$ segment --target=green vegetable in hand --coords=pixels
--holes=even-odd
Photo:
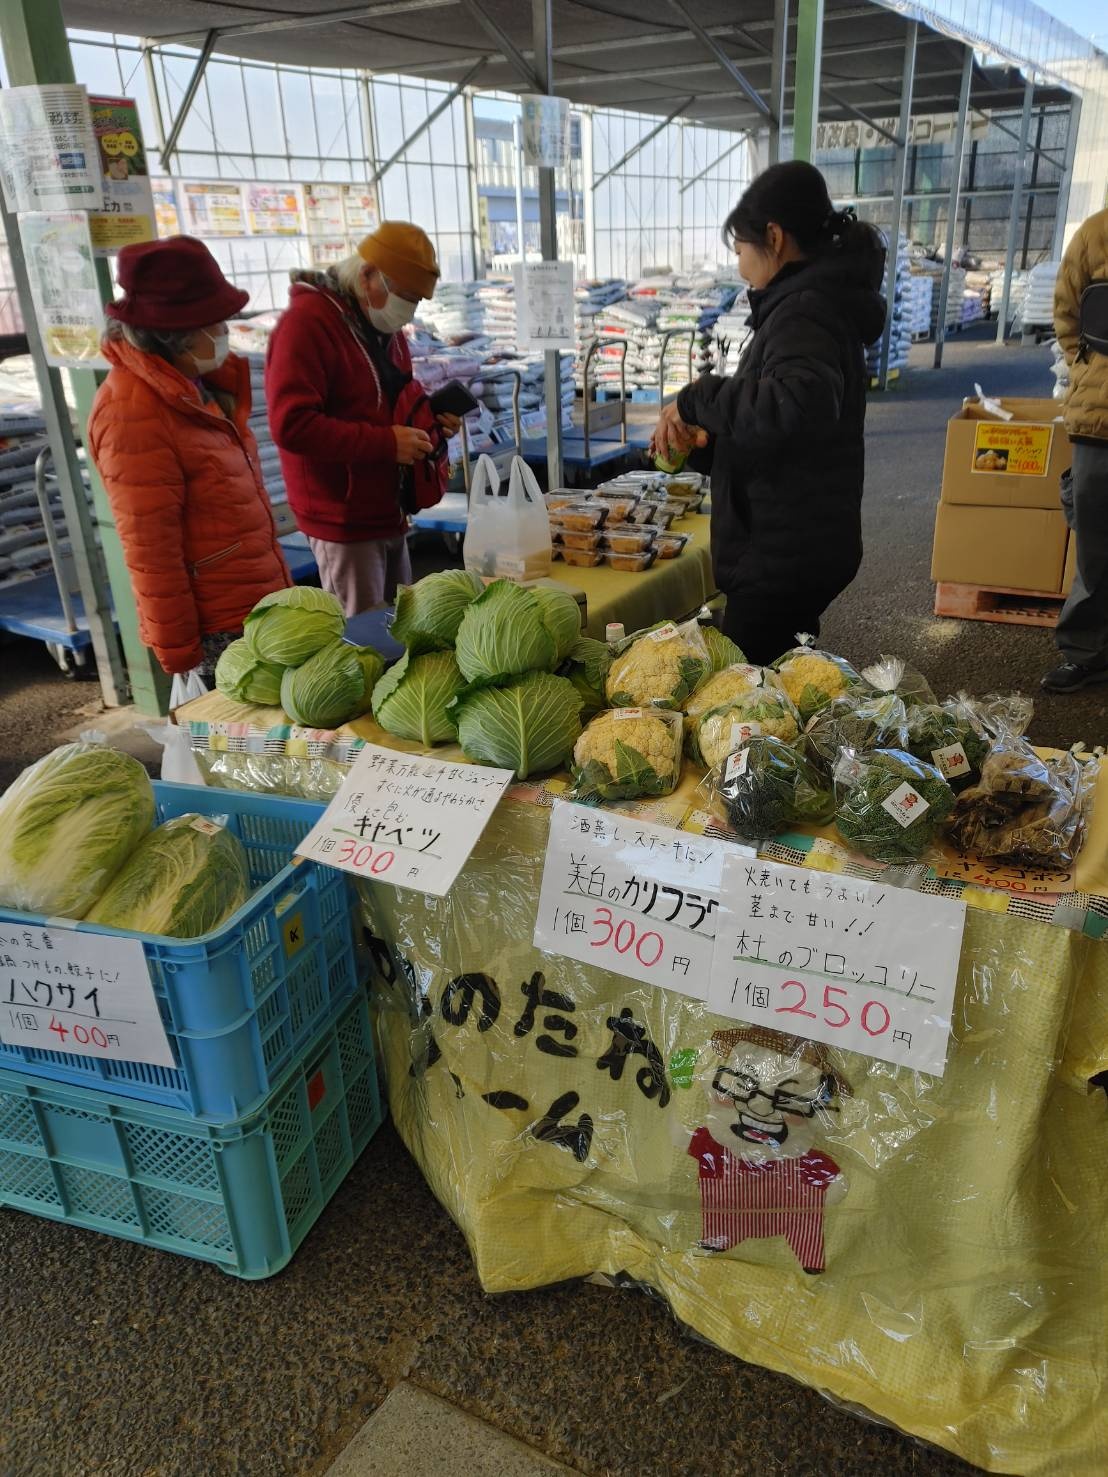
[[[682,724],[678,715],[659,711],[633,710],[604,711],[589,722],[574,748],[572,771],[575,782],[574,799],[585,803],[598,800],[616,800],[670,794],[680,779]]]
[[[238,702],[266,706],[278,706],[280,702],[280,691],[284,668],[275,663],[264,661],[257,657],[245,640],[240,638],[229,645],[219,658],[215,672],[215,686],[220,693]]]
[[[918,859],[933,842],[942,823],[954,807],[954,794],[938,769],[901,750],[879,750],[855,756],[842,755],[836,768],[835,785],[837,802],[836,823],[846,843],[865,855],[884,862],[908,862]]]
[[[527,672],[551,672],[567,656],[580,631],[580,614],[575,600],[563,591],[528,589],[507,580],[493,581],[465,610],[457,632],[456,657],[465,680],[471,684],[493,683]]]
[[[87,915],[88,921],[106,926],[178,938],[195,938],[215,930],[243,905],[251,892],[248,859],[241,841],[224,826],[195,814],[186,814],[162,824],[144,838]]]
[[[345,628],[345,618],[342,607],[333,595],[312,587],[295,586],[270,592],[259,600],[244,622],[244,640],[255,656],[264,661],[284,667],[299,667],[322,648],[342,636]]]
[[[455,703],[460,745],[469,759],[514,770],[520,779],[557,768],[566,762],[581,731],[580,719],[581,697],[568,679],[541,672],[530,672],[502,686],[471,689]]]
[[[462,691],[465,685],[453,653],[449,651],[428,652],[413,657],[410,650],[379,679],[372,693],[373,715],[382,728],[394,736],[420,743],[425,747],[452,740],[456,737],[455,715],[449,710],[452,702]]]
[[[813,764],[797,749],[771,736],[755,736],[733,755],[729,756],[711,777],[712,793],[728,822],[739,835],[752,840],[765,840],[779,835],[793,825],[819,825],[829,820],[834,811],[834,795]]]
[[[144,767],[135,759],[96,742],[62,745],[23,772],[0,799],[0,906],[51,916],[81,919],[154,822],[154,794]]]
[[[580,636],[570,650],[567,660],[558,673],[571,681],[582,698],[582,715],[587,716],[606,708],[605,683],[612,659],[611,652],[606,644],[586,636]]]
[[[465,609],[483,592],[484,584],[478,575],[462,570],[445,570],[428,575],[414,585],[398,587],[391,633],[395,640],[405,645],[412,655],[453,647]]]
[[[384,668],[383,658],[371,648],[358,647],[337,639],[323,648],[301,666],[285,671],[281,687],[281,705],[292,722],[304,726],[325,729],[335,728],[369,710],[374,688]]]

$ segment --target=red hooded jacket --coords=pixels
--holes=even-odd
[[[414,378],[406,338],[399,332],[388,339],[388,358],[409,378],[392,407],[382,390],[376,368],[353,319],[356,309],[321,276],[293,284],[288,306],[270,337],[266,373],[266,393],[270,428],[279,450],[288,498],[301,530],[312,537],[340,543],[391,538],[403,534],[408,522],[400,498],[400,475],[409,474],[413,505],[422,508],[438,503],[445,490],[447,475],[446,442],[421,385]],[[393,424],[409,424],[429,433],[435,452],[409,469],[397,467]]]

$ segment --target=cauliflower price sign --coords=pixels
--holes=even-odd
[[[773,863],[730,858],[724,868],[719,922],[707,1002],[711,1011],[940,1076],[944,1073],[965,915],[965,903],[853,878]]]
[[[750,849],[566,802],[554,806],[534,934],[536,948],[701,1000],[705,1000],[720,905],[720,889],[725,858],[751,856]]]

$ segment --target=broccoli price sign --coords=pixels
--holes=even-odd
[[[443,897],[452,886],[514,774],[512,770],[462,763],[449,763],[367,744],[358,756],[340,790],[319,821],[297,848],[298,856],[369,880]]]
[[[724,870],[719,925],[707,1001],[711,1011],[940,1076],[944,1073],[965,914],[965,903],[853,878],[767,862],[729,859]]]
[[[534,934],[536,948],[704,1000],[717,929],[724,859],[753,855],[748,849],[567,802],[559,802],[554,806]]]
[[[80,932],[73,925],[31,926],[0,919],[0,1041],[9,1046],[90,1056],[116,1061],[139,1062],[172,1068],[177,1065],[163,1026],[140,939]]]

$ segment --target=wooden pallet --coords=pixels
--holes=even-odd
[[[937,582],[934,609],[936,615],[950,618],[1036,626],[1050,628],[1055,626],[1066,597],[1062,594],[944,582]]]

